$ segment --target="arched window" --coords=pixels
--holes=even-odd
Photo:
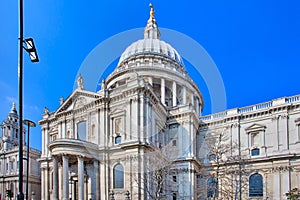
[[[114,166],[113,171],[113,187],[116,189],[120,188],[124,188],[124,170],[122,165],[120,164],[118,164]]]
[[[218,182],[216,178],[217,177],[212,177],[208,179],[207,182],[207,196],[208,198],[213,197],[218,197]]]
[[[77,126],[77,139],[82,140],[86,140],[86,121],[82,121],[78,123]]]
[[[120,144],[122,140],[121,136],[116,136],[115,139],[115,144]]]
[[[249,179],[249,196],[252,197],[258,197],[256,196],[262,197],[263,195],[263,179],[262,175],[261,175],[257,173],[253,174],[252,174]]]

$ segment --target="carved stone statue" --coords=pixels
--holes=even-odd
[[[78,89],[83,90],[84,90],[84,84],[83,79],[81,75],[80,73],[77,79],[77,83]]]
[[[46,107],[44,107],[44,114],[49,114],[50,112],[48,108]]]
[[[106,85],[107,86],[104,78],[103,77],[101,85],[101,89],[106,89]]]

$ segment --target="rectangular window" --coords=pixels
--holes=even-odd
[[[251,156],[258,156],[260,154],[260,150],[257,148],[253,149],[251,151]]]
[[[177,146],[177,142],[174,138],[172,141],[172,146]]]
[[[115,139],[115,144],[120,144],[122,139],[121,136],[116,136]]]
[[[77,124],[77,137],[78,135],[77,139],[82,140],[84,140],[85,142],[86,138],[86,122],[84,121],[80,122]]]
[[[178,130],[179,124],[170,124],[169,127],[169,141],[173,143],[171,143],[172,145],[173,146],[177,146]]]
[[[174,175],[172,177],[173,182],[177,182],[177,177],[178,176]]]
[[[175,200],[177,200],[177,194],[175,193],[172,194],[172,199]]]

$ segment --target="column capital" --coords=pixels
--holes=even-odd
[[[69,155],[65,153],[63,153],[59,154],[63,157],[68,159],[69,157]]]
[[[82,160],[84,159],[84,156],[80,155],[77,155],[77,159],[81,161]]]

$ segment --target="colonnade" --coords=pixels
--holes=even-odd
[[[164,105],[174,107],[178,105],[178,99],[180,99],[182,98],[181,102],[179,102],[180,104],[185,105],[188,103],[190,103],[194,106],[197,113],[198,114],[202,113],[201,112],[201,104],[200,97],[193,95],[195,94],[191,91],[190,90],[190,94],[188,94],[186,86],[182,85],[182,86],[179,86],[173,79],[171,82],[170,89],[172,97],[172,105],[166,105],[166,85],[167,87],[166,81],[169,81],[164,78],[158,78],[156,79],[160,79],[160,83],[156,83],[159,84],[160,84],[160,93],[161,103]],[[154,78],[150,77],[148,79],[149,85],[150,83],[153,87],[153,79]],[[179,87],[181,87],[181,94],[178,94],[178,91]],[[188,97],[190,100],[190,102],[187,102]],[[190,95],[189,97],[187,96]]]
[[[52,189],[53,187],[52,195],[52,199],[57,200],[62,198],[64,200],[70,200],[70,190],[69,192],[70,185],[70,172],[71,170],[69,166],[70,165],[70,161],[72,158],[72,164],[77,163],[77,175],[78,185],[77,192],[78,190],[78,195],[76,199],[82,200],[87,199],[87,195],[89,195],[89,193],[85,186],[85,177],[87,174],[85,167],[86,167],[85,160],[92,161],[92,159],[86,158],[80,155],[74,155],[62,154],[53,156],[53,182]],[[93,169],[94,177],[88,177],[92,179],[91,187],[95,187],[95,191],[93,191],[93,197],[90,199],[99,199],[98,195],[100,194],[100,189],[99,184],[99,161],[94,159],[93,158]],[[59,176],[59,163],[61,159],[62,165],[62,176]],[[59,180],[59,177],[62,177],[62,180]],[[59,192],[62,191],[62,194]]]

